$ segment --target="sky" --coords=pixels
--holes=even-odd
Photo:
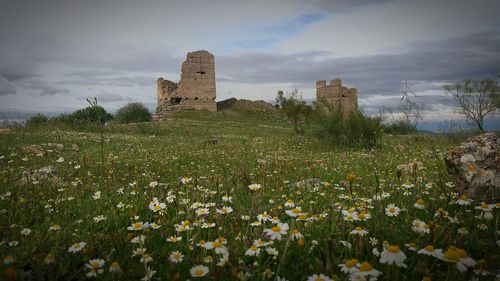
[[[424,106],[422,128],[437,128],[439,123],[462,119],[451,96],[443,90],[442,85],[458,83],[464,80],[493,78],[492,71],[500,71],[500,1],[496,0],[277,0],[255,0],[251,1],[229,0],[138,1],[126,0],[31,0],[0,1],[0,113],[42,113],[52,115],[75,110],[87,106],[86,98],[97,97],[99,103],[112,113],[128,102],[142,102],[154,112],[156,105],[156,78],[161,77],[174,81],[179,81],[181,64],[187,52],[204,49],[214,54],[216,67],[217,101],[233,97],[254,100],[273,101],[278,90],[290,91],[296,87],[306,101],[314,101],[316,80],[342,79],[345,86],[358,88],[359,104],[367,114],[377,114],[384,107],[399,107],[406,80],[414,95],[410,96],[413,101]],[[500,113],[496,112],[488,126],[500,129]]]

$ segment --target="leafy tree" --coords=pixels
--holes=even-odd
[[[127,104],[119,109],[115,115],[115,121],[119,123],[129,123],[133,122],[135,123],[151,121],[152,115],[146,107],[141,103],[136,102]]]
[[[285,114],[288,120],[293,124],[294,130],[296,133],[303,134],[310,123],[310,119],[313,111],[311,106],[307,105],[301,98],[298,93],[298,89],[294,89],[287,97],[283,91],[281,90],[278,91],[275,104],[281,108]]]
[[[466,117],[466,121],[468,124],[477,126],[484,133],[484,119],[493,114],[497,107],[497,97],[500,92],[500,87],[493,79],[486,79],[484,80],[464,80],[461,84],[449,85],[445,85],[444,88],[448,93],[451,93],[454,99],[460,107],[460,112]]]

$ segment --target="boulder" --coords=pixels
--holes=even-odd
[[[484,202],[497,202],[500,198],[500,139],[493,132],[484,134],[468,138],[466,141],[446,153],[445,157],[445,161],[448,173],[452,176],[457,191],[468,196]]]
[[[310,188],[318,186],[320,186],[322,183],[321,179],[317,178],[310,178],[308,179],[302,180],[296,183],[295,185],[299,188],[306,188],[306,187]]]
[[[42,167],[42,168],[29,171],[24,171],[22,176],[18,183],[21,185],[27,185],[36,184],[40,182],[46,182],[58,186],[62,184],[61,180],[59,178],[55,167],[51,166]]]

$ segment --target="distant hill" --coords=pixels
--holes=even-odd
[[[274,113],[278,113],[280,109],[278,109],[271,104],[262,100],[254,101],[242,99],[230,98],[225,100],[217,102],[217,112],[230,111],[246,111],[259,112]]]

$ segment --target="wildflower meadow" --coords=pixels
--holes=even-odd
[[[442,155],[459,141],[436,135],[384,136],[374,149],[359,149],[325,146],[322,141],[308,135],[295,135],[289,124],[276,117],[254,115],[204,114],[188,112],[175,114],[165,122],[73,128],[52,126],[16,130],[0,134],[0,270],[4,280],[319,280],[497,280],[500,268],[499,203],[485,203],[455,192],[452,179],[446,171]]]

